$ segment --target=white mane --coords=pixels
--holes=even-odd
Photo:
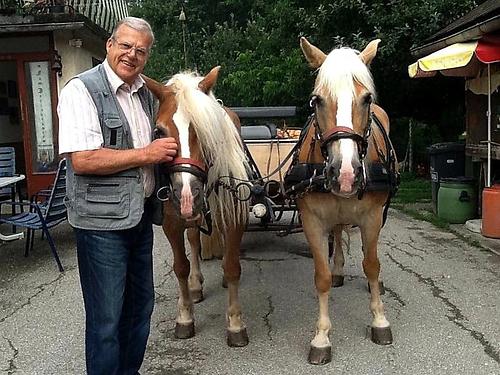
[[[336,96],[342,92],[352,92],[353,97],[355,97],[355,91],[354,80],[364,86],[375,98],[375,88],[372,76],[366,65],[361,60],[358,55],[357,51],[349,48],[336,49],[329,53],[319,70],[315,85],[314,94],[325,96],[329,96],[335,101],[339,98]]]
[[[168,81],[167,85],[171,85],[176,95],[177,105],[187,113],[198,139],[205,163],[209,166],[207,184],[211,187],[218,178],[225,176],[230,176],[244,180],[248,179],[247,170],[250,170],[241,143],[240,137],[236,127],[224,109],[211,92],[207,95],[198,89],[198,84],[203,78],[194,73],[180,73],[175,75]],[[217,194],[213,191],[209,197],[209,203],[212,213],[221,220],[221,224],[225,227],[230,224],[245,223],[248,216],[248,203],[237,201],[236,206],[234,197],[227,189],[219,188]],[[222,178],[227,185],[233,182],[227,178]],[[236,179],[236,184],[240,183]]]

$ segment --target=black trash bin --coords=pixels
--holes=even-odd
[[[465,143],[461,142],[446,142],[432,145],[427,149],[430,157],[430,164],[431,186],[433,209],[436,214],[437,212],[437,201],[439,188],[441,179],[446,178],[464,176],[465,172]]]

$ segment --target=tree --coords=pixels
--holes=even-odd
[[[377,57],[371,67],[379,94],[378,99],[393,119],[415,118],[419,121],[452,131],[442,133],[449,136],[458,132],[463,125],[463,83],[459,80],[409,80],[406,67],[416,59],[409,53],[411,48],[421,44],[428,37],[475,6],[474,0],[335,0],[286,0],[266,1],[232,0],[216,1],[212,0],[168,1],[143,0],[131,8],[131,14],[145,18],[150,21],[156,33],[157,41],[146,71],[152,77],[162,79],[186,68],[206,73],[212,66],[221,65],[223,69],[216,90],[219,97],[229,106],[282,105],[293,105],[306,108],[314,78],[303,58],[299,46],[299,36],[304,36],[326,52],[335,47],[348,46],[361,50],[371,39],[382,39]],[[182,9],[186,13],[185,30],[187,58],[184,53],[182,22],[178,19]],[[443,103],[443,96],[449,97],[449,103]]]

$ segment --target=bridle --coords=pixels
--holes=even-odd
[[[317,110],[318,103],[321,99],[318,95],[313,95],[310,100],[309,106],[314,110],[314,115],[315,119],[314,123],[316,135],[316,138],[320,143],[321,152],[326,161],[328,157],[327,147],[333,142],[342,139],[351,139],[357,144],[360,163],[363,163],[367,152],[368,144],[368,139],[371,134],[371,126],[373,119],[373,114],[370,110],[369,112],[364,131],[362,135],[358,134],[351,128],[344,126],[335,126],[323,132],[319,127],[318,121]]]
[[[374,116],[373,111],[368,111],[368,114],[365,127],[362,135],[355,132],[352,128],[344,126],[335,126],[329,129],[324,132],[320,129],[318,121],[317,110],[318,103],[322,100],[318,95],[312,95],[309,105],[314,111],[314,118],[313,123],[315,127],[315,137],[320,143],[320,147],[321,153],[327,164],[328,162],[328,148],[332,143],[341,139],[352,139],[357,145],[359,161],[361,165],[362,180],[358,192],[358,199],[361,199],[365,191],[367,182],[366,163],[365,158],[367,154],[368,144],[368,140],[371,134],[372,124]],[[330,190],[330,183],[326,178],[324,181],[324,185],[327,190]]]
[[[208,169],[206,165],[200,161],[190,158],[175,157],[170,163],[165,163],[165,167],[168,169],[169,173],[178,172],[186,172],[191,174],[198,178],[205,184],[207,181]]]
[[[157,198],[164,203],[169,200],[173,202],[173,189],[170,174],[178,172],[186,172],[196,177],[202,182],[204,187],[202,212],[205,218],[207,224],[207,228],[199,227],[200,231],[208,235],[210,235],[212,231],[212,225],[209,206],[207,199],[207,181],[209,166],[198,160],[190,158],[176,157],[170,162],[160,165],[160,173],[167,179],[167,183],[159,188],[156,193]],[[153,138],[156,139],[161,138],[165,136],[164,131],[156,126],[153,133],[154,134]]]

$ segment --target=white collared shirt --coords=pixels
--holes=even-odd
[[[80,151],[87,151],[102,148],[104,142],[96,107],[88,91],[82,81],[77,78],[71,80],[62,90],[59,97],[58,109],[59,125],[59,153],[62,154]],[[131,87],[118,77],[105,59],[103,65],[111,87],[116,96],[129,124],[134,148],[142,148],[151,143],[152,133],[150,123],[140,101],[138,91],[145,83],[140,75]],[[149,165],[141,168],[144,181],[145,197],[150,196],[154,188],[154,179],[153,166]]]

